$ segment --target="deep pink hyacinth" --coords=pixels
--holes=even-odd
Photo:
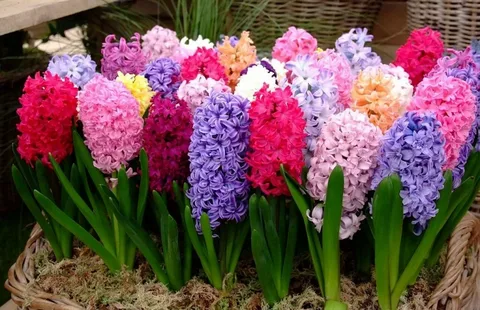
[[[282,37],[277,39],[274,47],[272,53],[273,58],[283,62],[287,62],[295,59],[298,55],[302,55],[311,54],[315,52],[317,48],[317,40],[309,33],[304,29],[293,27],[288,27],[288,31],[284,33]]]
[[[40,160],[45,166],[52,167],[49,158],[50,152],[57,162],[60,162],[67,157],[71,153],[73,148],[72,139],[72,126],[77,114],[76,108],[77,106],[77,89],[71,81],[66,77],[64,81],[57,75],[53,75],[48,71],[42,76],[38,71],[34,78],[28,77],[23,90],[23,94],[19,99],[21,106],[17,111],[21,122],[16,126],[20,134],[18,137],[18,152],[22,158],[32,166],[36,160]]]
[[[306,146],[305,140],[306,134],[304,133],[306,122],[303,117],[303,112],[296,101],[289,86],[284,89],[279,88],[269,92],[266,85],[256,93],[256,98],[251,104],[249,115],[251,120],[249,150],[246,161],[251,168],[247,178],[251,182],[253,187],[260,188],[264,194],[277,196],[284,195],[289,196],[290,194],[283,177],[280,172],[280,165],[283,164],[287,172],[299,181],[301,172],[304,165],[303,150]]]
[[[111,173],[120,169],[122,165],[127,166],[129,161],[136,157],[141,147],[143,120],[139,113],[139,104],[128,89],[121,82],[115,81],[111,81],[101,75],[96,75],[79,93],[79,116],[83,126],[83,132],[86,139],[85,142],[91,153],[94,160],[94,166],[106,173]]]
[[[176,99],[162,99],[159,93],[153,99],[153,103],[146,121],[143,135],[144,147],[148,157],[149,166],[150,188],[159,192],[172,192],[172,182],[177,181],[180,185],[185,181],[189,173],[188,150],[190,139],[193,129],[191,112],[187,105],[184,101]]]
[[[121,37],[119,41],[116,41],[116,37],[112,34],[107,36],[103,44],[102,53],[103,57],[101,60],[101,73],[110,80],[114,80],[117,76],[117,72],[119,71],[125,74],[130,73],[135,75],[141,73],[145,68],[147,61],[146,57],[142,51],[139,34],[135,33],[130,42],[127,42],[125,38]]]
[[[206,78],[211,78],[215,80],[222,80],[227,83],[228,79],[225,73],[225,68],[221,64],[219,60],[219,56],[215,50],[210,48],[200,47],[196,51],[192,56],[188,57],[183,61],[181,69],[181,75],[182,79],[188,81],[192,80],[196,78],[198,74],[202,74]]]
[[[397,50],[396,54],[396,58],[393,63],[394,65],[403,67],[406,72],[408,73],[414,87],[421,82],[425,75],[431,71],[436,64],[438,59],[442,56],[444,49],[443,41],[441,39],[441,33],[428,27],[417,29],[412,31],[406,43]]]
[[[442,74],[438,74],[430,77],[427,77],[418,85],[413,99],[408,109],[411,111],[431,111],[435,113],[437,120],[442,124],[440,129],[446,140],[445,146],[446,160],[443,169],[452,169],[456,166],[460,151],[466,140],[475,118],[476,106],[475,101],[476,99],[472,92],[468,83],[460,79]]]

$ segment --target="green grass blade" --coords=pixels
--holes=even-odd
[[[55,256],[58,262],[64,258],[62,248],[56,234],[52,226],[46,219],[36,201],[32,195],[31,190],[22,174],[15,165],[12,165],[12,175],[15,186],[19,195],[34,217],[36,221],[40,226],[44,233],[46,238],[50,243],[54,252]]]
[[[200,220],[202,230],[206,248],[207,252],[208,262],[210,267],[213,283],[210,283],[217,289],[222,289],[222,277],[220,272],[220,268],[215,249],[209,218],[207,214],[203,213]]]
[[[257,230],[253,229],[252,232],[252,238],[251,242],[252,244],[252,252],[255,262],[259,280],[262,287],[265,299],[268,304],[272,305],[280,299],[273,283],[272,273],[271,266],[271,259],[269,259],[269,254],[267,249],[267,245],[265,240]]]
[[[389,238],[390,252],[390,272],[389,276],[390,280],[390,291],[394,291],[393,290],[398,279],[400,255],[402,238],[403,220],[403,204],[402,199],[400,196],[400,192],[402,188],[402,184],[400,178],[396,174],[391,177],[392,185],[392,206],[390,224],[390,234]]]
[[[146,209],[148,192],[149,186],[149,173],[148,160],[147,155],[143,147],[140,152],[140,156],[141,176],[139,189],[138,194],[137,217],[137,222],[140,226],[142,224],[145,210]]]
[[[390,231],[389,226],[385,223],[390,223],[391,215],[391,207],[393,187],[391,177],[387,177],[381,181],[374,195],[373,206],[373,217],[375,237],[375,258],[376,280],[376,284],[379,303],[382,310],[391,310],[390,282],[389,265],[390,254],[389,241]]]
[[[341,214],[342,216],[343,200],[344,177],[342,168],[337,165],[332,171],[330,175],[327,187],[327,191],[324,211],[323,238],[323,244],[324,250],[323,255],[325,271],[325,289],[326,299],[329,300],[340,301],[340,260],[339,237]]]
[[[104,262],[111,271],[118,271],[121,267],[115,256],[112,255],[104,246],[82,227],[62,211],[50,200],[46,196],[35,190],[34,195],[37,200],[42,206],[54,219],[78,238],[82,242],[99,256],[101,257]]]
[[[292,206],[290,206],[289,210],[288,227],[288,231],[285,251],[285,255],[283,264],[282,269],[281,290],[279,292],[279,297],[282,298],[286,297],[288,294],[291,277],[291,273],[293,268],[293,262],[295,254],[296,245],[298,241],[297,238],[298,227],[299,223],[298,218],[298,210]]]

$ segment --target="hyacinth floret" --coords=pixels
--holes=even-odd
[[[367,28],[352,28],[349,32],[342,35],[336,40],[335,45],[337,51],[345,56],[350,63],[353,74],[356,75],[360,71],[371,66],[377,66],[381,64],[381,59],[376,53],[372,51],[371,47],[366,46],[366,43],[373,41],[373,35],[369,35]]]
[[[273,91],[277,86],[277,81],[273,73],[262,65],[258,64],[259,65],[249,66],[247,72],[241,75],[235,88],[235,94],[243,97],[251,101],[255,99],[255,93],[261,89],[264,85],[268,85],[268,90]]]
[[[136,157],[142,145],[142,138],[143,120],[139,113],[139,104],[128,89],[121,83],[117,81],[111,81],[101,75],[97,75],[80,91],[78,96],[79,106],[79,117],[83,125],[83,131],[85,138],[85,143],[90,150],[94,161],[94,166],[101,170],[104,174],[109,174],[117,171],[122,167],[128,166],[128,162]]]
[[[175,181],[179,184],[183,184],[186,180],[189,173],[188,149],[192,132],[192,116],[185,102],[181,100],[173,99],[163,99],[159,93],[152,100],[152,106],[146,119],[143,135],[143,144],[148,157],[150,188],[159,192],[163,192],[172,193],[172,182]]]
[[[129,73],[134,74],[139,74],[144,70],[147,60],[146,56],[143,54],[140,41],[140,35],[136,32],[129,43],[122,37],[117,43],[115,35],[112,34],[107,36],[104,43],[103,42],[101,52],[103,56],[101,60],[101,73],[110,80],[116,79],[118,71],[119,71],[125,74]]]
[[[230,88],[225,84],[223,80],[215,80],[211,78],[206,78],[202,74],[198,74],[196,78],[190,81],[183,81],[178,90],[177,93],[178,98],[185,101],[193,114],[197,108],[204,105],[204,99],[209,96],[213,92],[230,92]]]
[[[372,182],[372,189],[376,188],[382,179],[394,173],[398,174],[402,183],[400,194],[403,202],[404,215],[413,221],[415,234],[420,234],[425,228],[429,220],[437,214],[436,202],[444,185],[444,180],[442,168],[446,158],[444,148],[445,140],[441,130],[441,124],[436,118],[435,113],[425,112],[408,112],[398,119],[382,139],[382,145],[380,150],[379,163]]]
[[[28,77],[23,90],[23,94],[19,99],[21,106],[17,111],[21,122],[16,126],[20,134],[18,137],[18,152],[22,159],[33,166],[38,159],[46,166],[51,167],[49,156],[50,153],[58,163],[63,160],[73,151],[72,132],[72,127],[76,119],[77,113],[76,109],[77,105],[77,89],[67,76],[64,80],[48,71],[42,76],[39,71],[35,74],[34,78]]]
[[[84,86],[96,73],[96,63],[92,60],[90,55],[82,55],[78,54],[73,56],[65,55],[56,55],[52,57],[48,65],[47,70],[53,74],[59,75],[62,79],[66,77],[78,87],[80,88]]]
[[[250,105],[247,99],[228,93],[214,92],[205,99],[206,104],[196,110],[193,123],[193,132],[188,154],[190,161],[190,175],[188,179],[190,186],[186,196],[191,200],[192,210],[192,215],[197,221],[197,230],[201,231],[200,222],[201,215],[205,213],[209,216],[211,227],[215,229],[224,221],[234,221],[239,222],[245,218],[248,208],[249,183],[246,177],[248,166],[245,161],[249,140],[249,122],[248,109]]]
[[[201,74],[207,78],[211,78],[215,80],[222,80],[226,83],[228,81],[224,68],[220,63],[219,57],[217,53],[214,49],[208,49],[204,47],[199,47],[193,55],[186,58],[183,62],[181,68],[181,75],[182,79],[188,81],[192,80],[196,78],[198,74]]]
[[[151,29],[146,32],[142,37],[142,50],[144,54],[147,58],[149,62],[153,61],[159,58],[168,58],[174,56],[180,48],[180,42],[177,37],[176,32],[166,28],[156,25]]]
[[[316,51],[317,47],[317,40],[309,33],[305,29],[298,28],[291,26],[283,35],[283,36],[277,39],[273,48],[272,53],[272,57],[282,62],[286,62],[294,60],[297,56],[302,55],[312,54]]]
[[[160,92],[163,98],[168,98],[172,99],[174,95],[178,89],[181,83],[180,72],[180,65],[172,59],[166,58],[161,58],[154,61],[147,65],[145,72],[143,74],[148,80],[150,86],[155,92]]]
[[[303,117],[303,113],[289,86],[283,88],[277,88],[273,91],[269,91],[265,85],[256,95],[249,111],[251,122],[249,130],[251,134],[249,149],[246,160],[250,168],[248,178],[251,182],[253,187],[262,189],[263,194],[277,196],[284,195],[289,196],[290,194],[280,170],[280,166],[284,165],[286,171],[298,181],[304,164],[302,151],[305,147],[305,128],[306,122]]]

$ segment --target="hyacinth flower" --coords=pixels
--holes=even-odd
[[[299,56],[293,61],[287,63],[286,67],[290,72],[291,86],[293,94],[302,110],[306,121],[305,131],[307,135],[306,139],[305,160],[307,168],[310,167],[310,160],[316,145],[317,138],[319,137],[323,126],[331,115],[339,112],[342,108],[338,103],[338,89],[334,83],[334,75],[332,71],[325,69],[319,69],[317,66],[316,58],[309,55]]]
[[[49,62],[47,70],[53,74],[61,77],[62,79],[66,77],[72,82],[79,88],[83,87],[96,73],[96,63],[92,60],[90,55],[85,55],[87,56],[77,54],[72,56],[66,55],[57,55],[52,57]]]
[[[142,73],[148,81],[151,88],[156,92],[160,92],[162,97],[171,99],[178,89],[181,83],[180,70],[180,65],[175,61],[171,59],[167,58],[160,58],[147,65],[145,72]]]
[[[187,37],[183,37],[180,42],[180,47],[176,54],[172,58],[181,64],[183,63],[184,59],[195,54],[198,48],[202,48],[203,47],[208,49],[212,49],[215,45],[207,38],[203,38],[201,34],[195,40]]]
[[[180,48],[180,42],[175,32],[169,29],[156,25],[151,29],[146,32],[142,37],[142,49],[143,53],[147,58],[148,62],[151,62],[157,59],[162,58],[171,58],[177,53]]]
[[[367,28],[352,28],[349,32],[342,35],[335,42],[336,51],[342,54],[349,61],[353,75],[357,75],[360,71],[372,66],[377,66],[381,64],[381,59],[376,53],[372,51],[371,47],[367,47],[366,43],[373,41],[373,35],[369,35]]]
[[[368,118],[363,114],[349,109],[329,118],[324,127],[316,145],[311,162],[311,166],[308,172],[306,187],[311,197],[317,201],[324,202],[326,197],[328,180],[331,172],[336,166],[342,167],[344,176],[343,211],[340,229],[340,239],[352,238],[355,233],[359,230],[361,221],[365,218],[362,213],[375,169],[377,165],[376,157],[379,151],[382,134],[379,128],[369,122]],[[323,212],[321,202],[306,215],[314,224],[319,233],[322,227],[322,218]]]
[[[302,151],[305,147],[305,128],[306,122],[303,118],[303,113],[288,86],[284,89],[278,88],[270,92],[265,85],[256,95],[249,111],[251,122],[249,129],[251,134],[249,149],[246,160],[250,168],[247,177],[253,187],[258,189],[256,194],[251,197],[249,205],[252,251],[265,298],[270,305],[287,296],[290,281],[297,234],[298,220],[297,210],[292,206],[287,209],[286,197],[290,194],[280,170],[281,164],[298,182],[303,165],[303,156]],[[268,197],[263,197],[261,192]]]
[[[138,74],[144,71],[147,60],[142,51],[140,43],[140,35],[136,32],[128,43],[125,38],[121,38],[117,43],[115,35],[111,34],[106,37],[102,48],[101,71],[104,76],[110,80],[116,79],[118,71],[123,73]]]
[[[472,92],[468,83],[460,79],[442,74],[437,74],[430,77],[426,77],[417,87],[414,97],[407,110],[422,112],[430,111],[435,113],[438,120],[441,124],[441,131],[445,138],[445,147],[446,160],[443,166],[443,170],[452,170],[457,164],[461,148],[465,143],[475,120],[476,106],[476,99]]]
[[[206,78],[202,74],[198,74],[196,78],[192,80],[188,81],[183,81],[178,89],[177,94],[178,98],[186,102],[193,116],[196,109],[204,105],[205,103],[204,99],[209,96],[213,92],[230,92],[230,88],[227,86],[223,80],[215,80],[211,78]]]
[[[268,90],[273,91],[277,86],[277,82],[274,71],[272,72],[273,68],[268,64],[269,68],[262,64],[258,64],[256,65],[250,66],[243,71],[238,81],[238,83],[235,89],[235,94],[243,97],[251,101],[255,99],[255,93],[261,89],[265,84],[268,85]]]
[[[250,184],[247,179],[247,165],[245,159],[249,143],[249,125],[250,121],[248,111],[250,104],[248,100],[230,93],[220,93],[214,92],[205,99],[205,105],[196,109],[193,122],[193,131],[188,155],[190,159],[190,175],[188,179],[191,188],[185,194],[190,199],[191,209],[187,206],[185,213],[186,228],[193,246],[200,259],[203,268],[211,284],[218,289],[222,289],[222,282],[225,275],[235,272],[236,266],[245,240],[248,233],[248,223],[245,219],[247,215]],[[220,237],[220,246],[217,252],[214,246],[212,230],[218,229]],[[200,237],[196,232],[202,233]],[[192,223],[195,218],[196,224]]]
[[[53,194],[50,188],[55,185],[50,177],[52,166],[49,159],[49,155],[61,163],[66,174],[75,173],[75,167],[70,156],[73,150],[72,129],[77,116],[77,89],[68,77],[64,79],[47,71],[42,76],[38,71],[33,78],[28,77],[23,90],[23,94],[19,99],[21,106],[17,111],[21,122],[16,126],[20,134],[18,138],[18,147],[12,146],[14,155],[14,163],[12,167],[12,174],[15,186],[20,196],[42,229],[53,250],[57,261],[72,257],[72,235],[61,226],[57,221],[53,220],[45,213],[43,208],[34,198],[34,192],[38,191],[54,200]],[[75,208],[63,189],[61,195],[62,199],[56,199],[61,209],[71,217],[75,216]]]
[[[403,114],[412,99],[413,88],[408,79],[408,75],[399,67],[385,65],[381,65],[376,67],[369,67],[359,73],[353,84],[352,93],[353,103],[351,106],[352,109],[363,113],[367,115],[372,123],[380,128],[384,132],[388,130],[396,119]]]
[[[181,78],[186,81],[189,81],[194,79],[200,74],[207,78],[211,78],[215,80],[221,80],[227,82],[228,80],[224,68],[221,64],[217,52],[213,49],[208,49],[204,47],[199,47],[193,55],[188,57],[183,60],[181,68]]]
[[[438,59],[442,56],[444,49],[444,45],[441,39],[441,33],[428,27],[416,29],[411,32],[405,44],[400,47],[396,52],[396,57],[392,64],[402,67],[408,74],[413,86],[418,85],[422,80],[435,66]]]
[[[118,77],[115,79],[120,82],[130,91],[133,96],[137,101],[139,105],[139,115],[142,117],[150,106],[151,104],[151,100],[155,93],[149,86],[148,81],[145,77],[141,75],[125,74],[118,72]]]
[[[228,37],[226,37],[222,45],[217,45],[220,62],[225,69],[225,73],[228,78],[228,85],[234,90],[242,71],[250,65],[255,63],[256,59],[256,49],[251,39],[250,39],[248,31],[243,31],[239,40],[234,47],[232,46]]]
[[[305,29],[298,28],[291,26],[283,35],[283,36],[277,39],[273,48],[272,53],[272,57],[282,62],[286,62],[295,60],[299,55],[306,55],[311,54],[315,52],[317,48],[317,40],[309,33]]]

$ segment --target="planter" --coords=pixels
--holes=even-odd
[[[469,310],[474,310],[476,305],[480,304],[479,294],[480,262],[480,246],[479,242],[480,232],[480,220],[470,211],[456,228],[449,242],[447,258],[444,277],[437,286],[428,305],[428,309]],[[18,306],[24,309],[47,310],[75,310],[84,309],[81,305],[64,297],[44,292],[35,286],[35,273],[33,256],[46,245],[41,229],[36,225],[33,230],[30,238],[27,242],[24,252],[19,256],[15,264],[10,268],[5,287],[11,293],[12,299]]]

